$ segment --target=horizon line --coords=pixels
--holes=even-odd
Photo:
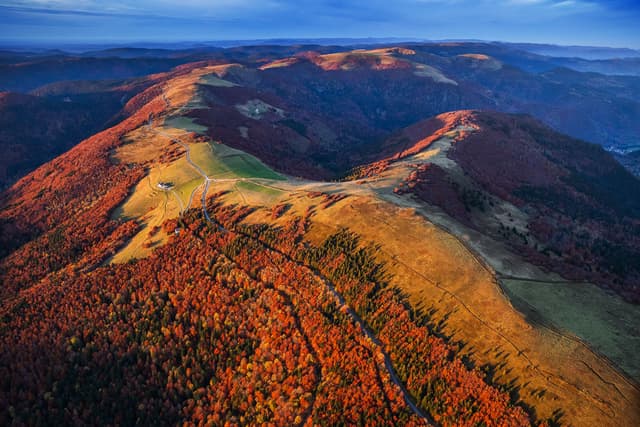
[[[214,44],[236,44],[233,46],[249,46],[253,43],[266,44],[263,42],[275,42],[272,44],[285,46],[297,42],[314,42],[309,44],[324,45],[320,42],[344,41],[349,42],[367,42],[373,44],[389,41],[409,43],[443,43],[452,42],[469,43],[531,45],[536,46],[551,46],[573,48],[586,48],[626,50],[635,51],[640,55],[640,47],[635,47],[628,45],[603,45],[571,43],[498,40],[471,38],[447,38],[437,39],[417,37],[383,36],[345,37],[336,36],[322,37],[304,36],[306,37],[249,38],[241,39],[236,38],[190,39],[177,39],[173,40],[153,39],[97,39],[69,40],[64,39],[52,40],[51,38],[43,39],[34,38],[30,39],[6,39],[0,38],[0,48],[18,47],[51,48],[58,46],[78,47],[87,46],[120,46],[124,47],[139,44],[162,45],[168,46],[178,44],[207,45],[213,47],[221,47]],[[181,48],[173,48],[167,47],[167,50],[177,50]],[[349,44],[334,43],[345,46]],[[286,42],[281,44],[277,42]]]

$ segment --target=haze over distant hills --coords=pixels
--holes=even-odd
[[[49,46],[40,42],[28,43],[24,41],[6,42],[0,43],[0,49],[10,51],[37,54],[73,53],[88,56],[101,55],[100,51],[125,51],[147,50],[146,55],[158,55],[163,51],[174,51],[268,45],[290,45],[345,46],[357,47],[362,46],[416,43],[420,44],[453,43],[473,43],[502,45],[513,49],[556,58],[578,58],[586,60],[599,60],[636,58],[640,57],[640,50],[636,49],[599,46],[569,46],[550,44],[504,42],[496,41],[461,39],[452,39],[432,40],[416,38],[384,37],[377,38],[369,37],[367,38],[294,38],[225,40],[199,41],[166,42],[88,43],[64,43],[52,41]]]
[[[637,173],[638,165],[635,157],[626,155],[639,148],[636,136],[639,131],[640,57],[618,58],[636,52],[628,49],[573,47],[545,45],[472,42],[420,43],[411,42],[404,45],[418,53],[405,59],[424,63],[428,70],[447,77],[452,84],[437,85],[432,88],[435,98],[417,99],[415,119],[457,108],[477,108],[530,113],[563,132],[602,145],[617,155],[621,162]],[[133,94],[131,87],[143,88],[145,84],[126,81],[147,74],[166,71],[180,64],[203,60],[240,63],[250,65],[310,51],[321,53],[338,52],[356,48],[375,48],[384,39],[327,39],[323,40],[299,40],[291,46],[273,44],[275,40],[267,40],[253,46],[240,46],[241,42],[217,42],[193,44],[157,44],[152,47],[119,47],[93,46],[91,50],[74,53],[57,50],[30,51],[26,50],[6,50],[0,53],[0,90],[33,94],[31,105],[39,104],[38,117],[45,127],[55,128],[64,142],[56,142],[57,135],[48,138],[49,147],[43,150],[24,150],[14,144],[36,144],[38,139],[19,126],[5,126],[4,146],[8,147],[9,141],[23,156],[19,164],[3,165],[3,186],[11,182],[34,166],[63,151],[106,124]],[[63,110],[83,106],[89,116],[82,128],[77,121],[69,130],[59,116]],[[24,117],[27,107],[5,102],[2,106],[7,120],[12,116],[12,108],[20,108]],[[418,84],[424,79],[409,72],[405,85]],[[410,124],[409,119],[383,125],[388,130]],[[592,60],[570,57],[575,54],[613,58]],[[389,97],[401,100],[410,96],[390,93]],[[552,57],[533,53],[541,51],[563,56]],[[356,46],[337,46],[333,44],[349,41]],[[469,54],[485,55],[488,60],[482,60]],[[214,45],[225,43],[236,46],[223,48]],[[102,110],[98,115],[93,109]],[[46,86],[55,83],[55,88]]]

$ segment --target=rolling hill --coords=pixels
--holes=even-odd
[[[296,132],[300,134],[295,150],[309,150],[322,164],[309,165],[302,157],[295,160],[318,177],[337,177],[354,164],[363,163],[362,154],[373,149],[391,133],[427,117],[459,109],[487,109],[513,113],[528,113],[563,133],[604,146],[608,151],[628,151],[635,147],[640,115],[640,81],[638,77],[580,72],[571,64],[524,50],[520,46],[495,43],[413,43],[396,47],[370,46],[358,48],[298,44],[290,46],[262,45],[224,48],[205,47],[173,50],[169,49],[118,48],[74,54],[57,51],[38,52],[0,52],[0,89],[37,96],[42,99],[12,96],[11,108],[21,113],[15,127],[5,126],[4,150],[16,150],[24,160],[33,154],[39,158],[12,167],[4,181],[6,185],[98,130],[118,111],[117,98],[122,104],[148,85],[143,75],[152,72],[167,72],[174,66],[202,61],[219,64],[237,63],[248,70],[229,79],[245,91],[243,96],[258,99],[264,96],[289,108],[296,117],[288,117],[278,124],[284,133]],[[51,134],[42,150],[25,149],[22,141],[39,147],[41,137],[19,123],[32,114],[36,114]],[[348,147],[355,147],[346,159],[334,154],[343,148],[330,147],[337,138],[349,140]],[[66,123],[62,116],[67,109],[80,117],[79,123]],[[623,158],[622,162],[633,171],[637,169],[632,159]],[[611,69],[616,69],[616,59],[603,59]],[[43,112],[51,108],[51,124]],[[7,109],[5,117],[16,117]],[[72,105],[57,102],[71,99]],[[339,129],[331,129],[337,121]],[[304,175],[304,170],[292,173]]]
[[[467,111],[442,116],[413,126],[390,140],[388,145],[397,146],[398,139],[406,142],[399,159],[428,148],[433,133],[441,135],[463,125],[473,129],[458,137],[446,154],[449,163],[444,164],[416,163],[415,169],[398,188],[399,193],[406,191],[427,202],[438,206],[461,223],[505,241],[526,258],[537,264],[542,264],[570,279],[592,281],[613,289],[636,303],[640,301],[637,284],[640,279],[640,266],[633,261],[639,258],[637,236],[640,230],[640,187],[637,180],[601,148],[557,133],[528,116],[513,116],[496,113]]]
[[[57,83],[38,90],[45,99],[119,87],[131,92],[111,124],[28,174],[0,194],[0,423],[5,424],[162,423],[321,425],[357,424],[467,426],[583,425],[636,426],[640,396],[637,334],[639,182],[600,147],[556,132],[530,116],[487,111],[506,101],[510,90],[515,105],[525,98],[560,104],[572,96],[567,83],[552,83],[474,51],[448,56],[449,46],[313,52],[299,47],[235,48],[222,53],[245,58],[223,63],[218,59],[190,63],[128,83]],[[617,97],[603,90],[583,98]]]
[[[0,100],[0,188],[5,188],[27,173],[56,156],[68,150],[82,140],[102,129],[121,108],[120,100],[124,93],[110,93],[86,94],[75,96],[50,96],[44,97],[11,92],[1,92]]]

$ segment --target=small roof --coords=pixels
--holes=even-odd
[[[158,182],[157,187],[165,190],[169,189],[173,187],[173,183],[169,182]]]

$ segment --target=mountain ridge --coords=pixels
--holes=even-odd
[[[403,100],[384,99],[376,106],[362,104],[378,81],[388,78],[392,86],[413,69],[373,70],[365,61],[360,80],[354,69],[326,71],[312,63],[303,64],[309,75],[282,74],[297,66],[256,70],[250,66],[211,61],[190,64],[153,78],[151,84],[127,102],[122,121],[88,139],[24,177],[0,195],[0,223],[2,242],[0,309],[3,366],[10,366],[3,400],[12,402],[13,414],[0,414],[26,421],[32,416],[60,421],[97,419],[122,422],[161,413],[170,419],[242,422],[276,420],[302,425],[308,420],[354,423],[365,413],[388,423],[418,423],[385,366],[389,362],[416,405],[441,425],[478,424],[539,425],[568,424],[635,425],[634,403],[640,389],[618,369],[625,361],[634,369],[626,353],[610,362],[589,349],[590,340],[580,341],[531,321],[516,310],[496,284],[502,271],[488,269],[462,233],[434,225],[426,210],[443,205],[437,200],[420,200],[421,194],[436,195],[434,179],[452,187],[445,199],[459,204],[446,218],[480,228],[477,219],[516,221],[518,233],[538,206],[535,197],[516,191],[524,184],[558,190],[595,210],[599,233],[613,220],[610,235],[601,234],[615,244],[620,237],[597,178],[636,182],[601,148],[565,137],[526,116],[465,110],[411,119],[400,114],[384,122],[375,107],[406,106]],[[543,282],[558,279],[514,252],[510,242],[488,228],[487,234],[504,244],[498,257]],[[348,316],[356,312],[388,352],[390,363]],[[362,98],[327,109],[346,89]],[[431,91],[456,86],[415,75]],[[589,179],[561,181],[569,165]],[[118,405],[93,394],[93,384],[101,384]],[[263,385],[242,394],[246,374]],[[491,205],[485,195],[504,212],[479,212],[478,203]],[[624,284],[610,287],[632,299],[636,292]],[[80,400],[77,389],[98,397],[95,405]],[[496,168],[497,151],[510,162],[523,162]],[[601,301],[604,311],[620,299],[611,295]],[[150,371],[156,372],[145,382],[128,381]],[[224,401],[221,384],[228,384],[232,399]],[[35,377],[20,375],[29,365],[39,372]],[[351,180],[329,180],[354,171]],[[329,92],[321,103],[312,102],[322,91]],[[72,406],[78,414],[67,414],[59,408]],[[105,360],[113,361],[114,371],[105,371]],[[636,240],[622,241],[635,251]],[[327,283],[338,293],[330,298]],[[272,337],[273,324],[282,325]],[[323,279],[306,280],[315,273]]]

